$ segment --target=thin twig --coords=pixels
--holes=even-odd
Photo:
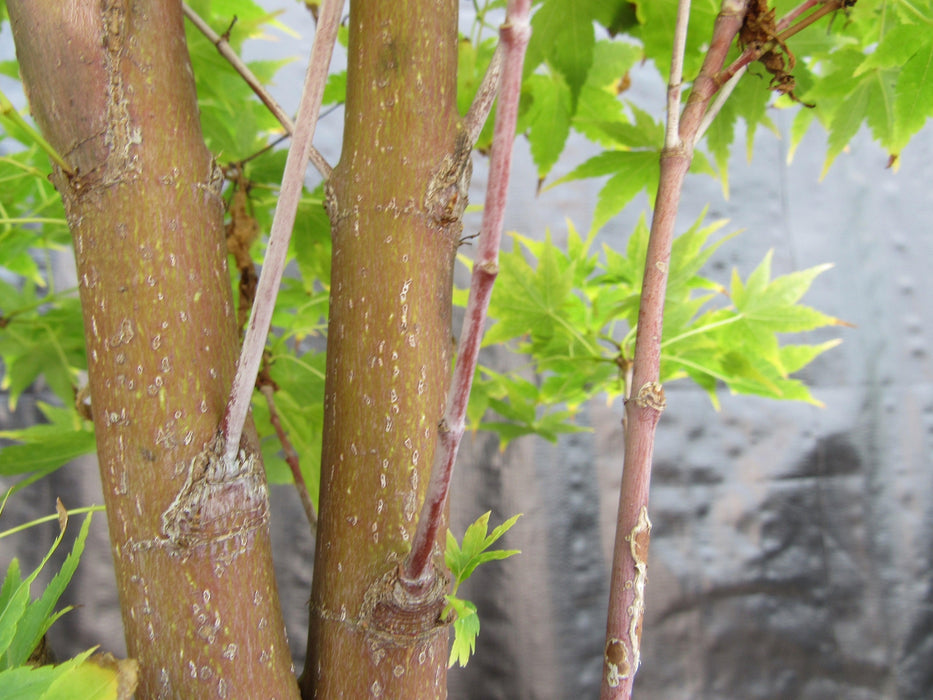
[[[786,29],[781,29],[780,22],[778,27],[779,31],[777,38],[780,42],[784,42],[789,38],[811,25],[823,17],[839,10],[845,7],[845,0],[828,0],[814,12]]]
[[[291,443],[279,417],[274,398],[275,389],[271,384],[265,383],[260,386],[260,391],[266,399],[269,410],[270,421],[276,433],[283,450],[286,462],[291,470],[296,488],[310,526],[313,533],[317,528],[317,516],[307,486],[300,468],[300,464],[298,455]]]
[[[665,148],[673,148],[677,146],[679,138],[679,121],[684,59],[690,10],[690,0],[685,0],[678,5],[674,34],[671,67],[667,97],[667,110],[668,118],[665,139]]]
[[[775,24],[778,32],[773,39],[762,44],[748,46],[729,66],[720,71],[716,78],[717,84],[721,85],[727,82],[739,71],[744,67],[756,61],[779,46],[785,44],[787,40],[823,17],[845,7],[845,0],[807,0]],[[823,2],[817,10],[795,24],[791,25],[792,19]]]
[[[283,274],[288,246],[302,192],[309,154],[309,147],[312,141],[343,7],[343,0],[323,0],[320,17],[313,45],[291,147],[288,152],[282,183],[270,233],[270,239],[228,404],[221,425],[221,431],[224,437],[226,459],[231,465],[235,460],[271,321],[276,296]]]
[[[401,567],[401,582],[413,592],[421,591],[430,584],[432,573],[430,565],[431,556],[446,507],[453,467],[465,426],[465,415],[484,329],[487,310],[494,282],[498,272],[498,254],[502,231],[520,94],[524,57],[531,31],[529,22],[530,0],[509,0],[505,22],[500,29],[500,40],[503,46],[503,63],[485,204],[468,302],[460,338],[460,345],[444,416],[438,430],[438,442],[426,495],[419,518],[410,553]]]
[[[74,175],[73,171],[60,154],[41,136],[39,132],[28,123],[19,113],[11,102],[1,90],[0,93],[0,116],[6,117],[24,131],[29,134],[30,139],[44,151],[53,162],[66,174],[70,176]]]
[[[684,180],[692,159],[695,137],[708,104],[719,87],[716,77],[743,22],[748,0],[723,0],[704,62],[679,121],[675,145],[665,147],[661,155],[660,175],[643,276],[629,397],[625,409],[625,451],[615,541],[600,700],[630,700],[634,678],[639,666],[647,577],[647,558],[651,527],[648,511],[648,498],[656,427],[666,404],[663,388],[659,382],[664,303],[678,206]],[[672,65],[671,74],[676,76],[681,67]],[[677,119],[676,113],[668,113],[668,121]],[[680,0],[681,10],[688,0]],[[682,61],[674,50],[675,60]]]
[[[245,63],[235,52],[225,37],[216,33],[187,3],[182,3],[182,8],[185,15],[192,24],[214,44],[220,54],[225,58],[276,118],[289,135],[293,135],[295,130],[294,123],[284,110],[266,89]],[[321,153],[311,145],[309,149],[309,157],[311,162],[325,179],[329,177],[331,172],[331,167]]]
[[[777,32],[781,32],[788,27],[789,27],[794,20],[814,7],[826,0],[805,0],[803,2],[778,21],[776,25]]]
[[[501,44],[496,48],[487,70],[464,120],[464,126],[471,146],[475,145],[484,126],[496,97],[500,83],[503,52]]]
[[[715,98],[712,103],[704,114],[699,127],[693,141],[694,148],[703,137],[714,119],[719,113],[727,100],[734,90],[741,78],[747,70],[749,66],[745,65],[740,68],[720,89],[716,94]]]

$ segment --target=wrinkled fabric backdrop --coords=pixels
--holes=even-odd
[[[730,174],[731,196],[725,201],[718,183],[696,176],[688,180],[678,229],[684,230],[709,202],[709,219],[725,218],[746,232],[721,248],[707,274],[725,283],[735,266],[745,277],[771,248],[775,275],[831,261],[836,266],[819,277],[804,302],[856,325],[810,336],[814,341],[841,336],[844,344],[821,357],[803,375],[826,408],[723,395],[718,414],[702,390],[683,381],[667,385],[668,407],[660,422],[651,495],[652,538],[641,669],[635,682],[638,699],[933,699],[933,368],[931,362],[933,228],[933,131],[926,129],[904,151],[899,172],[884,169],[888,157],[861,133],[820,182],[826,136],[816,128],[787,165],[788,135],[792,114],[771,110],[784,139],[759,133],[751,164],[738,145]],[[465,670],[450,671],[450,697],[458,699],[558,699],[597,696],[622,450],[621,405],[594,399],[578,417],[593,432],[566,436],[555,446],[531,437],[518,440],[503,452],[491,435],[467,436],[457,465],[451,527],[459,535],[471,520],[491,508],[494,524],[515,513],[525,513],[504,544],[524,550],[522,556],[481,567],[460,591],[479,607],[482,626],[476,655]],[[104,517],[99,516],[66,602],[81,606],[54,625],[49,641],[60,656],[97,644],[120,655],[123,645]],[[298,500],[291,487],[271,488],[278,578],[296,664],[303,658],[313,548]],[[542,238],[547,227],[562,244],[568,217],[585,232],[600,182],[569,183],[536,197],[536,175],[525,144],[520,142],[507,228]],[[95,460],[88,457],[12,498],[0,523],[0,529],[53,510],[56,495],[72,507],[102,502]],[[52,524],[0,543],[0,566],[18,555],[25,570],[37,565],[56,532]],[[664,109],[663,84],[647,66],[633,76],[632,99]],[[644,207],[644,199],[608,224],[599,240],[620,248]],[[307,55],[310,31],[299,7],[286,17],[305,37],[280,37],[279,55]],[[11,416],[5,400],[0,407],[0,425],[10,428],[36,419],[41,386]],[[317,142],[334,163],[339,155],[340,113],[324,118]],[[276,81],[280,99],[293,111],[304,66],[296,64]],[[587,144],[573,141],[558,174],[587,158]],[[522,359],[497,349],[485,361],[500,368],[518,365]],[[482,202],[485,159],[476,160],[472,200]]]

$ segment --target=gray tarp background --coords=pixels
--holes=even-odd
[[[930,351],[933,322],[933,196],[933,131],[926,129],[904,151],[900,173],[885,170],[887,157],[862,134],[819,183],[826,141],[819,129],[809,135],[788,167],[786,142],[762,132],[751,164],[738,152],[731,170],[731,197],[725,202],[717,183],[696,176],[688,181],[679,228],[687,227],[709,201],[711,218],[728,217],[732,227],[748,230],[721,249],[713,276],[724,282],[735,265],[745,276],[772,247],[775,275],[829,261],[837,266],[819,278],[805,301],[858,327],[838,330],[845,343],[823,356],[805,375],[826,408],[723,395],[718,414],[701,391],[683,382],[667,386],[668,406],[660,424],[651,499],[652,536],[642,664],[635,695],[642,699],[933,699],[933,373]],[[595,697],[598,687],[622,445],[620,407],[596,400],[579,417],[594,433],[569,436],[555,446],[527,437],[502,452],[487,435],[467,439],[458,463],[452,515],[454,532],[489,508],[495,523],[519,511],[525,514],[504,544],[524,550],[523,556],[481,568],[461,591],[479,605],[482,625],[477,654],[467,669],[450,673],[451,697],[475,700]],[[66,655],[99,643],[118,654],[123,648],[104,519],[100,516],[67,600],[82,606],[57,623],[50,634],[53,648]],[[296,495],[286,487],[271,490],[279,580],[294,653],[302,659],[313,548]],[[535,174],[522,143],[507,225],[527,235],[543,235],[546,225],[561,242],[567,216],[585,231],[599,182],[571,183],[535,198]],[[52,510],[56,494],[73,507],[102,501],[96,467],[90,458],[14,497],[0,521],[0,529]],[[52,525],[0,542],[0,567],[17,553],[27,569],[37,564],[56,531]],[[602,240],[621,247],[641,208],[634,207],[607,225]],[[663,108],[663,93],[654,73],[646,69],[634,79],[636,89]],[[329,117],[317,142],[334,155],[340,116]],[[15,419],[0,405],[0,425],[9,426],[33,418],[26,396]],[[483,160],[476,161],[475,200],[481,202]],[[773,118],[785,134],[792,116],[774,111]],[[281,77],[279,90],[290,109],[296,100]],[[518,360],[502,352],[488,361],[507,365]],[[306,53],[307,37],[283,51]],[[569,157],[561,174],[586,157]]]

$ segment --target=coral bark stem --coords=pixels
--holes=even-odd
[[[667,279],[678,206],[685,176],[692,160],[694,138],[710,100],[719,87],[715,78],[743,21],[746,5],[745,0],[724,0],[714,26],[710,47],[679,121],[679,139],[669,137],[661,156],[661,173],[648,246],[639,313],[630,398],[626,401],[624,466],[620,494],[601,689],[601,700],[630,699],[634,677],[640,662],[641,634],[647,576],[647,556],[651,525],[648,515],[648,496],[656,427],[666,404],[663,389],[659,383],[663,316]],[[674,65],[670,74],[679,75],[682,67]],[[674,61],[682,60],[678,51],[674,51]],[[668,121],[676,120],[677,114],[668,114]],[[669,98],[669,105],[676,105],[678,100]]]
[[[430,565],[432,548],[444,517],[454,464],[464,429],[467,406],[485,326],[486,316],[494,282],[498,272],[498,259],[511,165],[524,58],[531,31],[528,20],[530,0],[516,0],[509,3],[506,20],[499,32],[504,54],[484,212],[465,317],[460,337],[460,345],[444,417],[439,426],[438,443],[427,492],[410,553],[402,568],[402,582],[416,590],[429,585],[433,570]]]

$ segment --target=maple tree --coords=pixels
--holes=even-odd
[[[40,376],[59,401],[42,406],[48,423],[0,433],[16,443],[0,453],[0,474],[38,477],[97,447],[130,655],[139,662],[139,694],[297,696],[272,575],[264,480],[296,483],[318,535],[307,664],[300,685],[305,696],[444,696],[447,662],[468,660],[479,627],[475,607],[455,594],[476,565],[515,553],[490,548],[516,519],[488,531],[487,513],[459,541],[445,529],[449,477],[465,425],[496,431],[504,443],[530,433],[550,439],[573,429],[574,408],[600,392],[625,401],[626,453],[603,680],[603,697],[627,697],[638,667],[649,530],[647,500],[654,429],[665,405],[663,384],[689,377],[715,398],[722,387],[771,398],[818,402],[793,374],[836,343],[786,342],[782,335],[842,323],[799,302],[824,265],[772,279],[769,255],[745,278],[736,270],[727,284],[707,278],[705,265],[729,237],[704,216],[675,238],[676,200],[688,174],[717,176],[728,194],[728,158],[741,120],[749,143],[774,106],[795,109],[792,149],[815,122],[828,131],[827,168],[864,123],[897,166],[897,157],[932,111],[930,2],[807,0],[801,3],[543,0],[528,19],[529,3],[477,2],[472,26],[458,33],[456,2],[352,3],[346,19],[340,2],[307,3],[319,24],[306,89],[294,124],[261,89],[282,64],[272,61],[239,63],[237,51],[276,17],[251,1],[32,4],[7,0],[19,61],[2,65],[4,74],[23,80],[34,123],[2,96],[0,265],[13,276],[0,279],[0,356],[11,406]],[[543,190],[574,180],[605,177],[587,234],[569,224],[566,251],[538,232],[518,232],[511,252],[497,252],[514,134],[526,137]],[[26,683],[25,660],[53,619],[59,584],[33,605],[18,569],[9,571],[0,595],[4,680]],[[452,287],[455,259],[466,259],[462,226],[473,149],[490,155],[490,182],[469,297]],[[332,169],[310,145],[320,104],[345,104],[344,153]],[[623,249],[595,248],[595,234],[642,191],[651,199],[652,219],[636,225]],[[669,84],[667,119],[627,91],[635,65],[649,61]],[[535,377],[474,366],[480,345],[496,343],[528,355]],[[63,290],[37,258],[74,242],[79,290]],[[571,131],[584,136],[602,151],[555,178]],[[82,658],[42,671],[48,688],[99,671]],[[349,69],[326,75],[334,39],[346,46]],[[119,665],[109,670],[113,698],[136,672]],[[467,307],[457,347],[450,343],[453,304]],[[302,187],[308,157],[323,175],[317,187]],[[283,130],[293,136],[290,151],[268,147]],[[448,654],[448,625],[457,632]]]

